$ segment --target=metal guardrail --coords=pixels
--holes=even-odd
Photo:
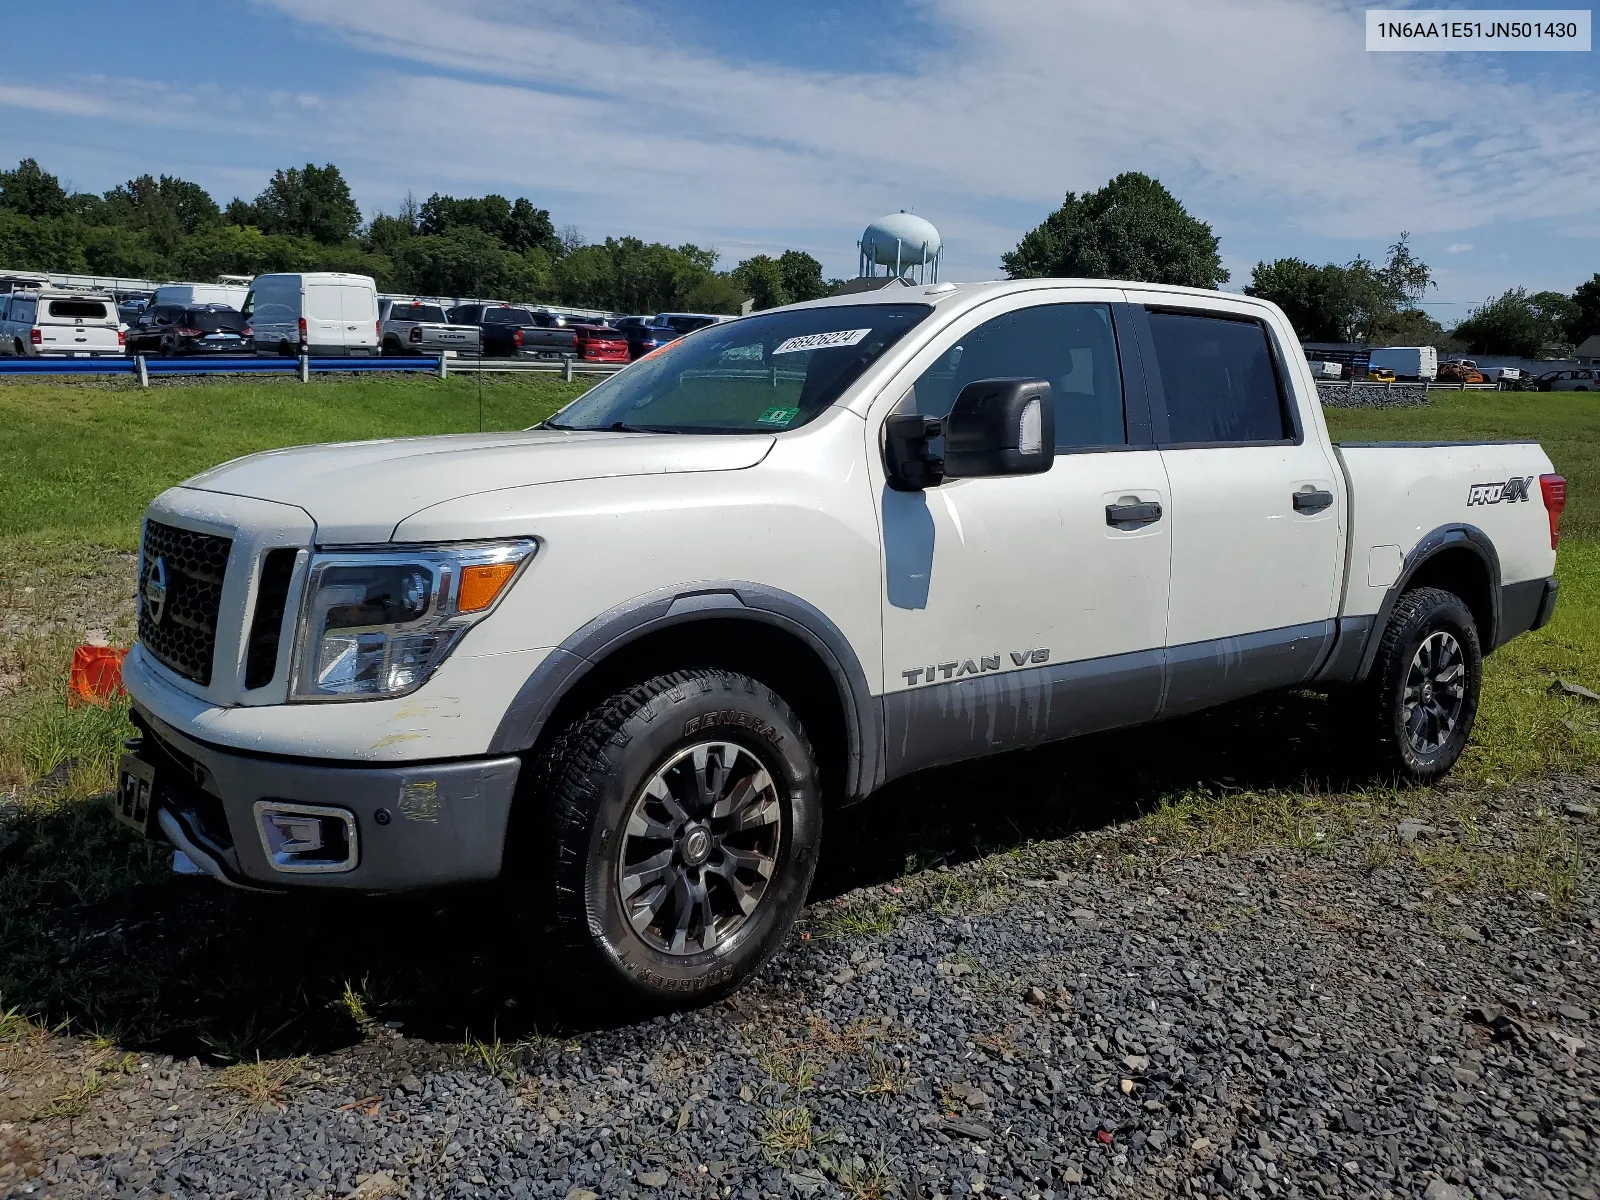
[[[0,357],[0,376],[133,375],[147,388],[150,378],[230,374],[253,375],[298,374],[304,383],[311,375],[333,373],[411,374],[432,373],[442,380],[452,374],[504,373],[509,374],[560,373],[568,382],[578,375],[610,376],[628,364],[573,361],[526,361],[522,360],[437,357],[378,357],[344,358],[303,356],[152,358],[139,355],[130,357],[64,358]]]
[[[455,357],[441,360],[439,372],[441,378],[455,374],[503,373],[518,374],[560,373],[568,381],[579,375],[609,376],[625,368],[627,363],[589,362],[581,360],[547,361],[492,358],[469,358]]]

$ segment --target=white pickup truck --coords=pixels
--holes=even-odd
[[[143,528],[138,642],[123,668],[141,738],[122,764],[117,812],[223,882],[250,888],[394,890],[498,878],[543,954],[605,993],[662,1002],[711,997],[737,985],[784,939],[811,882],[825,813],[920,769],[1197,710],[1277,688],[1325,688],[1339,695],[1352,754],[1417,780],[1451,767],[1473,727],[1484,654],[1551,617],[1562,481],[1537,443],[1330,445],[1310,371],[1279,308],[1244,296],[1142,284],[1036,280],[909,289],[782,308],[701,329],[650,354],[529,431],[288,448],[226,463],[156,497]]]

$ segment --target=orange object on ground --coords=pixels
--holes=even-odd
[[[128,651],[107,646],[81,645],[74,650],[69,681],[69,701],[104,704],[125,694],[121,672],[122,663]]]

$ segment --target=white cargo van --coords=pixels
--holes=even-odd
[[[376,356],[379,352],[381,337],[375,282],[371,277],[340,272],[318,272],[257,275],[240,310],[249,317],[257,352],[327,356]]]
[[[1431,346],[1374,348],[1370,351],[1369,369],[1387,369],[1393,371],[1397,379],[1434,381],[1438,372],[1438,357],[1436,348]]]
[[[235,283],[200,284],[192,283],[169,283],[158,287],[149,305],[168,305],[186,308],[200,307],[209,304],[222,304],[239,311],[249,292],[248,285]]]

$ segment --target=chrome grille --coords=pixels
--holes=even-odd
[[[147,651],[170,669],[202,686],[210,685],[222,591],[232,540],[147,521],[144,540],[138,616],[138,639]],[[161,590],[151,586],[159,562],[164,576],[165,594],[158,603],[151,598]]]

